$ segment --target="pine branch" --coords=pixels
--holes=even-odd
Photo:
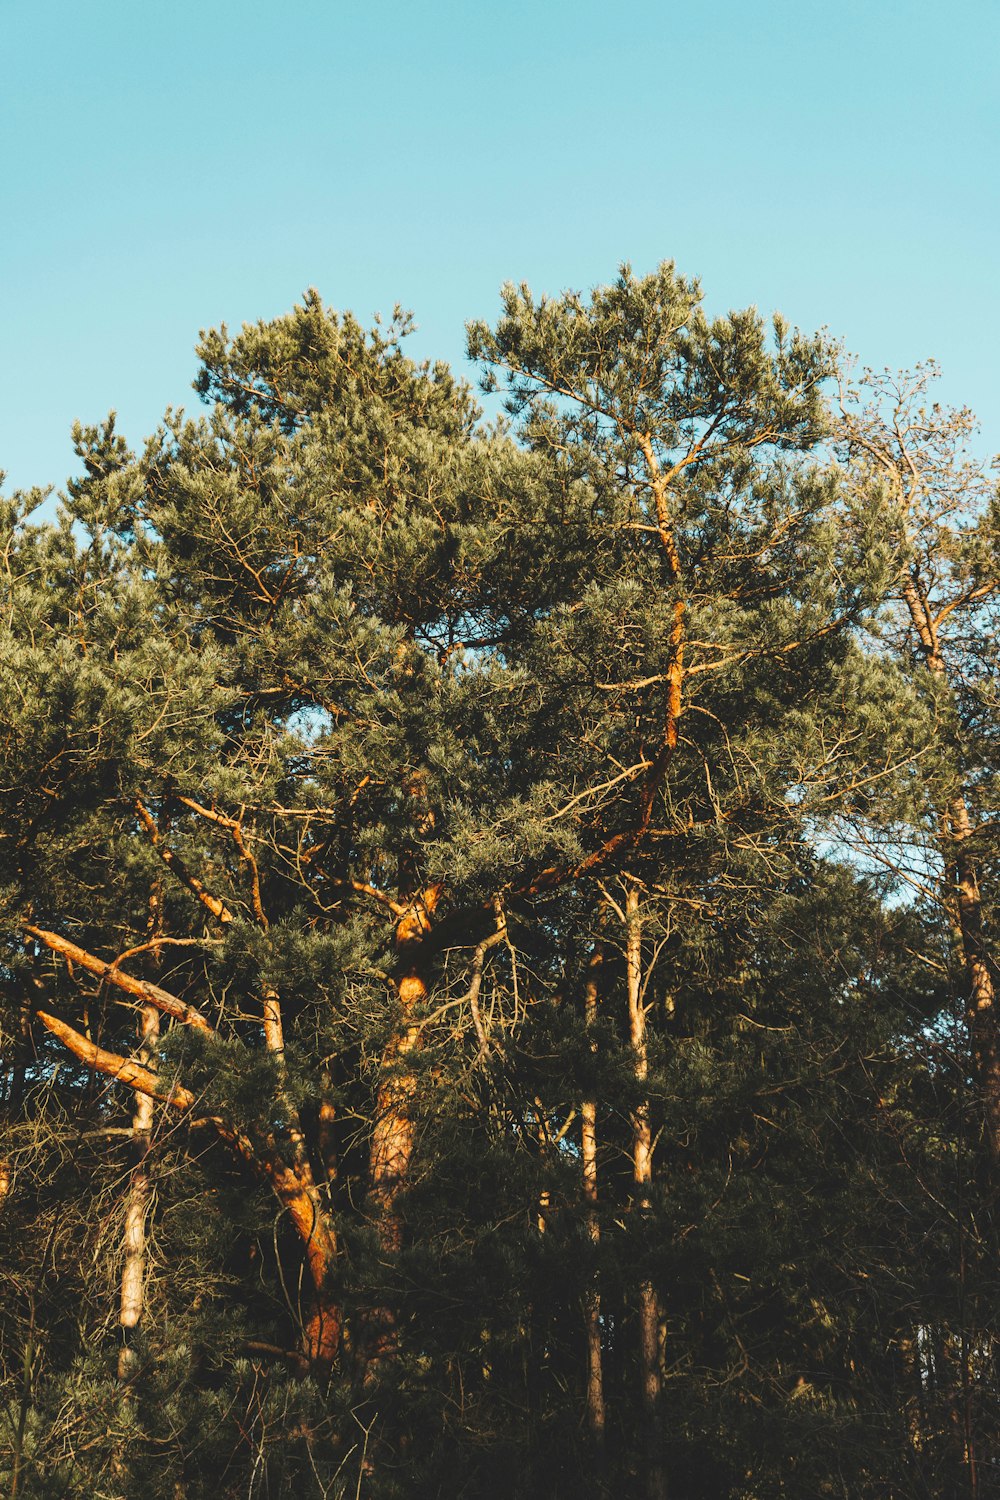
[[[136,797],[135,805],[144,826],[159,857],[171,872],[209,911],[221,924],[226,925],[233,921],[233,916],[221,899],[212,895],[197,877],[191,874],[179,856],[164,843],[153,819],[141,798]]]
[[[208,1032],[215,1030],[198,1010],[159,986],[124,973],[113,963],[107,963],[56,933],[23,923],[23,931],[36,938],[51,950],[144,1003],[151,1004],[162,1012],[183,1023]]]
[[[36,1010],[35,1014],[45,1027],[63,1043],[71,1053],[90,1068],[158,1101],[182,1111],[191,1107],[195,1101],[195,1095],[179,1084],[174,1084],[165,1093],[159,1076],[147,1067],[97,1046],[60,1019],[41,1010]]]

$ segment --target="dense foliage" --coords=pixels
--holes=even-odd
[[[987,1496],[1000,1470],[996,1321],[1000,1100],[996,925],[998,514],[994,489],[966,452],[972,419],[929,404],[931,376],[851,381],[836,348],[747,311],[708,320],[698,287],[669,266],[552,300],[507,286],[497,326],[469,325],[470,350],[505,415],[489,421],[450,370],[406,357],[407,318],[367,331],[311,294],[284,319],[201,335],[198,419],[174,410],[138,455],[107,422],[74,432],[80,468],[48,521],[41,491],[2,499],[0,802],[3,1072],[0,1247],[9,1290],[0,1313],[0,1483],[20,1497],[439,1496],[852,1497]]]

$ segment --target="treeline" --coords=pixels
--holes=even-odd
[[[497,326],[470,324],[468,345],[501,417],[487,418],[449,368],[409,360],[404,316],[369,330],[310,295],[286,318],[200,337],[199,417],[174,410],[138,454],[108,421],[74,431],[79,468],[49,521],[40,490],[0,500],[0,867],[3,1133],[0,1145],[0,1487],[16,1497],[434,1497],[904,1500],[1000,1493],[997,1339],[1000,1143],[996,938],[1000,511],[990,474],[971,457],[972,415],[934,404],[933,366],[902,377],[853,375],[834,345],[748,311],[707,319],[698,286],[667,265],[579,296],[506,287]]]

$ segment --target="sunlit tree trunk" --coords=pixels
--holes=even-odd
[[[274,989],[267,989],[262,1002],[265,1045],[275,1065],[279,1099],[284,1115],[284,1147],[278,1179],[286,1185],[287,1207],[302,1240],[310,1282],[307,1307],[302,1310],[303,1349],[310,1366],[322,1369],[331,1365],[338,1352],[343,1317],[333,1285],[337,1258],[337,1240],[329,1209],[316,1182],[299,1111],[288,1092],[283,1024],[280,998]]]
[[[133,1163],[129,1184],[124,1230],[125,1257],[121,1285],[119,1320],[121,1339],[118,1362],[118,1377],[123,1383],[132,1380],[142,1365],[138,1344],[145,1304],[147,1255],[147,1227],[153,1191],[149,1158],[155,1102],[149,1095],[137,1092],[135,1096],[131,1144]],[[145,1005],[140,1012],[140,1044],[138,1055],[141,1064],[155,1074],[160,1031],[159,1013],[153,1005]]]
[[[649,1101],[645,1091],[648,1075],[647,1020],[642,981],[642,942],[643,922],[638,885],[630,881],[626,901],[627,936],[626,941],[627,992],[633,1069],[639,1095],[632,1117],[633,1184],[636,1210],[645,1217],[651,1209],[653,1142]],[[666,1485],[660,1450],[660,1406],[661,1384],[659,1348],[660,1316],[658,1296],[651,1280],[644,1276],[639,1286],[639,1345],[646,1500],[665,1500]]]
[[[433,916],[440,892],[436,885],[421,892],[408,906],[399,910],[395,933],[397,961],[396,991],[400,1015],[396,1031],[386,1050],[376,1100],[376,1114],[369,1157],[370,1209],[385,1267],[390,1267],[402,1247],[404,1235],[401,1198],[408,1184],[415,1141],[413,1102],[417,1089],[416,1055],[420,1048],[422,1027],[420,1012],[428,996],[426,946]],[[367,1380],[398,1353],[397,1314],[389,1299],[383,1296],[379,1305],[368,1310],[363,1321],[360,1353],[363,1373]]]

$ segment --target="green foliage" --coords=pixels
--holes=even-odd
[[[967,788],[991,937],[996,723],[990,603],[997,517],[980,494],[972,521],[925,509],[905,536],[897,493],[856,458],[826,403],[834,348],[748,310],[709,321],[697,286],[668,265],[555,299],[507,286],[498,324],[468,330],[487,390],[504,389],[509,419],[491,425],[449,369],[408,359],[405,314],[369,331],[310,294],[283,319],[200,336],[199,419],[174,410],[138,455],[107,422],[74,431],[80,466],[52,523],[33,520],[39,493],[1,502],[0,870],[6,1133],[0,1165],[0,1251],[14,1295],[0,1317],[0,1479],[12,1496],[490,1496],[653,1495],[661,1459],[673,1493],[753,1500],[967,1494],[972,1465],[997,1455],[992,1216],[955,935],[933,863],[941,797]],[[953,694],[915,672],[900,616],[901,583],[917,554],[962,594],[962,674]],[[126,1213],[144,1172],[152,1186],[135,1375],[116,1375]],[[604,1453],[587,1435],[587,1308],[597,1294],[607,1415]],[[310,1317],[324,1295],[343,1315],[346,1337],[332,1366],[309,1342]],[[125,1061],[156,1070],[154,1123],[144,1144]],[[654,1370],[640,1362],[640,1320],[653,1294],[663,1328]],[[596,1113],[596,1204],[585,1192],[583,1110]],[[159,1035],[137,1055],[136,1011],[159,1007]],[[642,1120],[655,1144],[652,1184],[636,1178]],[[313,1264],[321,1229],[335,1249],[321,1275]]]

